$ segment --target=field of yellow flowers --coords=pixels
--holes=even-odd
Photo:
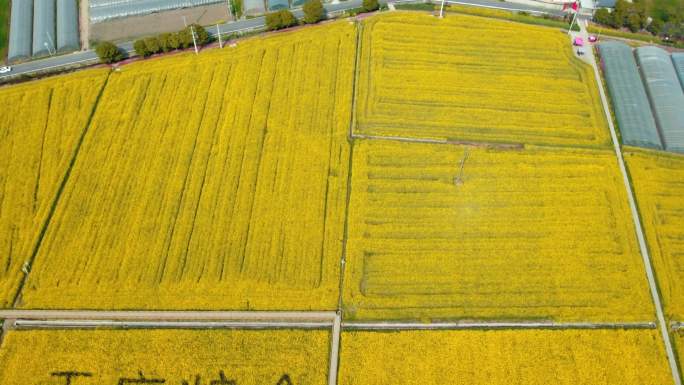
[[[659,286],[668,316],[673,320],[684,321],[684,157],[660,152],[630,149],[625,155],[635,192],[652,260],[656,269]]]
[[[55,199],[58,190],[74,156],[108,71],[95,70],[72,75],[53,78],[34,84],[16,86],[0,89],[0,103],[2,109],[0,119],[0,308],[11,305],[24,272],[30,268],[26,263],[30,260],[35,244]]]
[[[342,336],[339,385],[424,384],[502,385],[515,384],[538,385],[556,384],[561,385],[592,384],[638,384],[665,385],[673,384],[663,345],[656,330],[471,330],[463,331],[344,332]]]
[[[200,385],[223,384],[258,385],[327,385],[329,331],[320,330],[119,330],[18,330],[7,333],[0,352],[0,382],[4,385],[64,385],[68,372],[79,372],[80,376],[72,374],[72,385],[105,384],[122,384],[121,379],[165,380],[166,385]],[[128,384],[143,382],[122,382]]]
[[[653,309],[619,171],[613,153],[609,151],[528,148],[524,150],[499,150],[447,145],[372,140],[355,142],[344,289],[345,316],[356,319],[535,318],[571,321],[645,321],[653,318]]]
[[[454,15],[441,19],[422,14],[397,13],[369,19],[363,25],[359,71],[356,133],[368,135],[448,139],[462,141],[506,142],[563,145],[598,146],[609,144],[610,140],[593,75],[589,66],[574,58],[565,34],[547,28],[463,15]]]
[[[25,308],[60,308],[265,309],[333,309],[337,306],[349,152],[347,137],[351,106],[355,27],[346,22],[249,42],[236,47],[207,52],[200,56],[186,55],[127,66],[111,74],[88,133],[40,249],[22,297]]]

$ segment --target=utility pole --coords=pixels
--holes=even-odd
[[[442,18],[443,18],[443,12],[445,1],[446,0],[442,0],[440,8],[440,13],[439,17]]]
[[[190,26],[192,35],[194,48],[196,55],[198,54],[198,49],[197,45],[194,31],[194,27],[192,25]]]
[[[184,26],[187,27],[187,25],[186,16],[183,16],[183,18]]]
[[[223,48],[222,43],[221,33],[220,29],[220,25],[217,23],[216,27],[217,29],[218,41],[219,39],[219,45],[221,49]]]
[[[576,2],[572,4],[578,4],[577,7],[578,7],[577,10],[573,9],[574,13],[574,15],[568,31],[568,34],[570,34],[572,30],[572,28],[576,20],[577,16],[581,9],[581,6],[579,5],[580,4]]]

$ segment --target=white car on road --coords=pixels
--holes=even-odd
[[[0,66],[0,74],[3,74],[11,72],[12,68],[9,66]]]

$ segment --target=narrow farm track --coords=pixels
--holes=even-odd
[[[632,185],[626,168],[616,130],[610,114],[610,110],[596,60],[593,50],[586,50],[587,58],[593,69],[605,115],[609,126],[615,154],[617,158],[622,175],[629,202],[630,209],[641,252],[651,293],[657,316],[659,327],[666,350],[675,385],[682,384],[676,356],[671,339],[669,335],[667,324],[664,314],[663,306],[655,276],[655,271],[653,267],[636,203]],[[581,37],[588,38],[584,20],[580,20],[578,23],[581,29]]]

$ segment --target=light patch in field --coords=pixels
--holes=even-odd
[[[660,290],[668,317],[675,320],[684,320],[684,157],[655,152],[629,149],[625,154],[637,200],[651,256],[657,275]]]
[[[0,350],[0,382],[4,385],[26,385],[31,384],[60,385],[67,384],[65,374],[61,376],[57,372],[80,372],[80,376],[72,378],[71,385],[116,385],[122,379],[140,379],[140,372],[147,379],[165,380],[165,384],[174,385],[191,384],[195,385],[228,384],[232,382],[220,382],[222,370],[225,380],[244,385],[327,385],[329,332],[314,330],[70,330],[18,330],[7,333]],[[286,375],[290,382],[282,380]],[[130,385],[136,382],[123,382]]]
[[[349,151],[346,135],[349,126],[355,33],[354,25],[336,23],[242,43],[236,48],[209,51],[198,57],[188,54],[124,67],[120,73],[113,73],[42,246],[22,298],[24,308],[163,309],[224,309],[299,310],[336,308],[339,289],[339,268],[346,201]]]
[[[463,330],[455,331],[349,332],[342,333],[339,385],[429,384],[506,385],[520,384],[531,385],[562,385],[595,384],[616,385],[631,384],[668,385],[673,383],[666,356],[658,332],[654,330]]]
[[[352,319],[545,319],[569,321],[651,321],[653,312],[644,270],[633,229],[624,189],[614,156],[610,151],[525,149],[520,151],[483,149],[463,146],[376,141],[359,141],[354,146],[348,242],[344,290],[345,315]]]
[[[0,308],[10,306],[23,276],[22,269],[26,271],[39,235],[57,194],[58,190],[74,156],[99,93],[107,76],[107,70],[84,71],[78,74],[58,77],[0,89],[0,104],[2,108],[0,115]]]
[[[418,14],[394,13],[371,18],[364,22],[358,83],[357,123],[355,129],[358,134],[494,142],[598,146],[608,146],[610,141],[592,69],[572,55],[567,35],[553,29],[463,15],[450,15],[443,19]]]

